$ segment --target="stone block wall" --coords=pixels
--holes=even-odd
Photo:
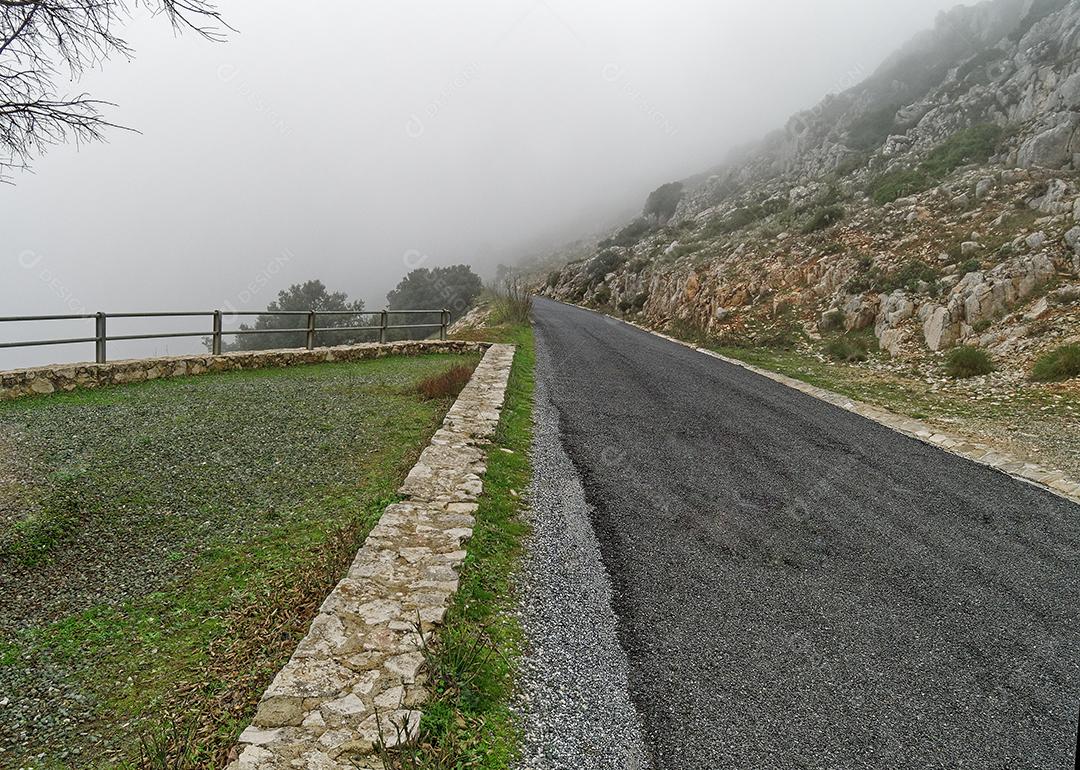
[[[321,363],[358,361],[390,355],[416,355],[433,352],[483,352],[489,344],[456,340],[442,341],[425,340],[387,343],[364,343],[353,345],[304,349],[233,352],[215,356],[209,354],[122,360],[100,364],[90,363],[55,365],[0,372],[0,400],[8,400],[25,396],[40,395],[135,382],[216,372]]]
[[[492,345],[399,490],[406,499],[387,507],[346,574],[323,603],[304,639],[264,693],[251,725],[240,734],[238,756],[228,770],[384,768],[376,750],[380,741],[388,747],[415,737],[423,705],[429,697],[424,651],[428,640],[442,621],[458,587],[458,572],[466,557],[466,544],[473,531],[486,465],[484,448],[495,435],[515,350],[512,345]]]

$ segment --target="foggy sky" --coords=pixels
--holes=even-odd
[[[635,212],[651,188],[712,166],[734,145],[758,138],[830,91],[842,90],[869,75],[882,59],[956,0],[779,0],[770,3],[745,0],[576,0],[405,1],[298,5],[277,0],[233,0],[219,5],[237,32],[221,45],[173,33],[164,19],[141,16],[125,30],[135,60],[112,59],[69,89],[119,104],[106,116],[142,133],[110,132],[110,143],[55,148],[0,191],[0,315],[180,309],[261,309],[287,284],[317,277],[376,308],[409,268],[467,262],[483,273],[539,241],[566,241]],[[93,351],[87,346],[0,353],[0,368],[57,360],[85,360]],[[196,342],[117,347],[116,353],[164,353],[198,348]],[[16,338],[10,325],[0,325],[0,341]],[[55,324],[45,334],[73,331]]]

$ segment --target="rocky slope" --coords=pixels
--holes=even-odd
[[[1033,359],[1045,350],[1080,339],[1080,0],[992,0],[941,14],[934,29],[916,38],[884,63],[867,81],[798,115],[746,155],[707,175],[664,186],[650,195],[642,216],[603,241],[586,257],[534,278],[538,292],[602,308],[687,336],[707,337],[722,344],[818,349],[839,335],[881,347],[895,361],[923,362],[960,343],[985,348],[1005,374],[1027,372]]]

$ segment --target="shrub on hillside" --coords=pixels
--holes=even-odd
[[[850,363],[866,361],[871,348],[865,339],[841,336],[830,340],[825,346],[825,351],[833,360]]]
[[[872,198],[878,204],[884,204],[922,191],[930,187],[932,183],[928,175],[920,169],[901,169],[878,176],[872,183],[869,191]]]
[[[871,150],[882,144],[885,140],[896,128],[896,113],[898,108],[897,104],[890,104],[867,113],[853,121],[848,133],[848,144],[856,150]]]
[[[987,374],[995,370],[991,357],[983,350],[970,346],[958,346],[949,352],[946,362],[946,371],[949,376],[956,378],[967,378]]]
[[[1074,344],[1061,346],[1040,356],[1035,363],[1032,374],[1032,378],[1038,381],[1061,381],[1080,376],[1080,345]]]
[[[625,257],[617,251],[613,249],[606,249],[588,261],[585,271],[589,279],[590,284],[594,285],[602,280],[609,273],[614,271],[625,262]]]
[[[833,205],[823,206],[819,207],[812,212],[801,228],[803,233],[810,233],[827,228],[835,224],[844,218],[845,214],[845,210],[842,205],[835,204]]]
[[[753,204],[748,206],[736,208],[730,214],[720,219],[714,219],[707,224],[704,233],[705,237],[713,237],[732,233],[744,228],[762,219],[768,215],[764,207],[759,204]]]
[[[981,124],[967,128],[952,135],[933,149],[922,164],[922,168],[935,179],[940,179],[966,163],[984,163],[996,152],[998,144],[1004,132],[1001,127],[994,124]]]
[[[654,226],[645,217],[639,217],[622,228],[613,236],[602,241],[598,245],[602,248],[607,248],[614,246],[630,247],[637,243],[654,230]]]
[[[920,283],[925,283],[933,287],[939,279],[939,273],[935,268],[920,260],[908,260],[882,282],[880,287],[882,291],[889,292],[901,288],[911,292],[917,291]]]
[[[661,223],[666,222],[673,216],[679,203],[683,196],[683,184],[679,182],[672,182],[662,185],[650,193],[646,201],[643,212],[645,216],[655,217]]]

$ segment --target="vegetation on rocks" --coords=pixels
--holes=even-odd
[[[963,130],[954,134],[933,149],[922,163],[915,168],[900,169],[884,174],[873,181],[869,191],[875,202],[882,204],[926,190],[965,163],[985,163],[995,152],[1003,133],[999,126],[992,124],[981,124]]]

